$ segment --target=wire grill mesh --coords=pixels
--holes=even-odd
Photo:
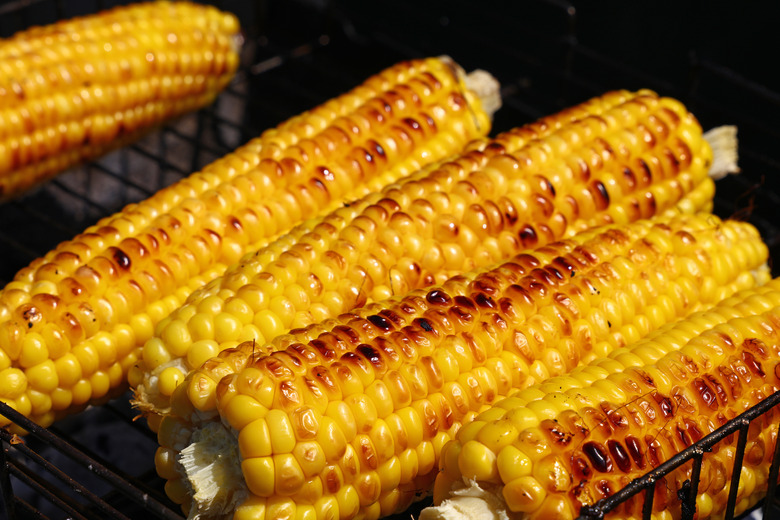
[[[270,126],[343,92],[371,74],[402,59],[427,55],[450,54],[467,69],[484,68],[501,80],[504,103],[493,124],[496,132],[511,128],[613,88],[650,88],[683,100],[707,128],[726,123],[739,126],[742,174],[719,181],[715,212],[722,216],[737,216],[755,223],[770,247],[772,258],[780,258],[780,221],[775,217],[780,203],[780,161],[773,153],[780,148],[780,134],[775,123],[780,115],[780,89],[753,68],[713,45],[714,37],[697,23],[701,14],[691,7],[678,9],[678,23],[663,28],[668,39],[655,51],[643,43],[668,6],[646,9],[642,17],[613,1],[601,2],[598,8],[560,0],[533,0],[525,2],[438,0],[424,3],[407,0],[394,0],[392,8],[358,0],[299,0],[287,2],[225,0],[216,4],[239,15],[247,35],[242,68],[228,90],[209,108],[184,117],[132,145],[91,164],[76,168],[17,200],[0,205],[0,283],[7,283],[18,269],[101,218],[204,166]],[[177,508],[169,503],[152,465],[156,441],[142,421],[135,421],[125,395],[55,425],[51,430],[57,437],[30,435],[21,445],[11,436],[4,436],[0,479],[6,510],[20,518],[60,517],[87,518],[180,518]],[[0,38],[33,24],[42,24],[128,2],[84,0],[18,0],[0,3]],[[37,453],[53,470],[37,490],[36,475],[41,473]],[[721,3],[710,5],[711,30],[717,30]],[[56,449],[59,437],[80,462]],[[609,40],[615,36],[629,39],[623,46]],[[593,510],[588,518],[598,518],[605,510]],[[747,17],[751,12],[737,12],[733,17]],[[730,35],[727,42],[738,42],[737,36]]]

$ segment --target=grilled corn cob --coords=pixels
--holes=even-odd
[[[321,219],[312,233],[308,227],[296,230],[245,261],[205,288],[160,323],[154,338],[145,344],[140,374],[131,378],[141,410],[166,414],[170,394],[190,371],[219,352],[251,339],[262,346],[285,331],[336,316],[355,307],[436,282],[441,283],[452,275],[505,259],[529,246],[540,245],[605,222],[623,223],[671,210],[709,209],[713,185],[706,172],[713,154],[693,116],[676,101],[645,91],[636,93],[614,92],[559,115],[500,135],[494,141],[477,143],[456,160],[417,174]],[[156,419],[150,415],[150,424],[156,430]]]
[[[779,389],[777,365],[780,344],[780,278],[760,287],[744,291],[706,311],[668,325],[610,360],[610,374],[595,384],[585,371],[571,375],[569,384],[547,392],[543,398],[527,401],[511,397],[500,401],[458,432],[456,440],[443,447],[442,469],[436,481],[435,501],[440,506],[424,510],[420,520],[473,518],[480,511],[491,510],[496,519],[503,513],[520,519],[575,518],[582,504],[592,504],[616,491]],[[777,409],[751,426],[737,497],[737,514],[756,502],[766,490],[768,470],[777,437]],[[696,503],[698,519],[721,516],[725,510],[733,468],[734,442],[726,440],[704,458]],[[684,465],[655,484],[653,519],[680,518],[682,484],[691,478],[691,465]],[[637,496],[614,511],[617,516],[641,518],[642,496]]]
[[[77,163],[91,159],[138,138],[145,131],[173,117],[209,104],[231,79],[237,67],[240,39],[238,21],[233,15],[208,7],[186,2],[148,2],[109,10],[95,15],[59,22],[50,26],[30,28],[0,42],[0,200],[11,197]]]
[[[47,426],[57,417],[108,395],[110,390],[125,389],[127,372],[140,358],[140,349],[152,335],[155,325],[179,305],[195,289],[222,274],[227,266],[305,219],[330,210],[417,169],[426,163],[456,153],[469,141],[489,131],[489,115],[465,83],[467,79],[450,59],[428,59],[401,63],[367,80],[360,87],[274,128],[197,173],[101,221],[22,270],[0,293],[0,398],[39,423]]]
[[[615,347],[665,323],[769,278],[765,265],[767,250],[753,226],[702,214],[611,226],[579,233],[574,238],[528,251],[493,269],[454,277],[442,285],[366,306],[276,338],[271,346],[246,342],[204,363],[173,392],[171,412],[160,422],[156,463],[159,474],[168,481],[165,491],[194,518],[214,518],[233,513],[235,519],[275,518],[274,514],[318,518],[374,518],[401,510],[431,487],[443,444],[450,440],[463,422],[511,391],[572,367],[583,352],[605,342]],[[655,311],[647,305],[657,300]]]

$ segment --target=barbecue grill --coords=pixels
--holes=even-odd
[[[759,49],[780,49],[780,38],[770,25],[780,12],[780,6],[766,2],[736,6],[726,2],[662,2],[652,6],[612,1],[592,3],[558,0],[498,1],[437,0],[426,2],[402,0],[382,4],[357,0],[224,1],[215,4],[240,16],[246,37],[241,67],[234,81],[212,106],[177,120],[134,144],[91,163],[72,170],[19,199],[0,205],[0,282],[6,284],[21,267],[98,220],[199,169],[271,126],[349,89],[369,75],[402,59],[448,53],[467,69],[484,68],[501,80],[504,106],[495,116],[494,133],[517,126],[614,88],[650,88],[683,101],[707,129],[724,123],[739,127],[741,173],[719,181],[714,211],[720,216],[747,219],[761,231],[774,259],[780,258],[780,155],[780,130],[780,89]],[[130,406],[128,393],[100,407],[93,407],[43,430],[2,405],[0,411],[32,433],[21,439],[0,429],[0,518],[183,518],[177,507],[167,499],[154,469],[155,437]],[[737,465],[742,457],[750,421],[780,403],[780,394],[776,394],[609,499],[582,512],[582,518],[602,518],[615,504],[644,489],[680,464],[692,464],[694,478],[683,492],[689,505],[694,504],[702,458],[721,438],[738,436]],[[34,25],[91,12],[128,2],[108,0],[0,0],[0,38]],[[780,518],[772,486],[763,518]],[[777,450],[770,475],[770,486],[777,481],[780,454]],[[430,502],[425,500],[397,518],[408,518]]]

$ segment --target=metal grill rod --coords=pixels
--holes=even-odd
[[[643,518],[650,520],[655,486],[658,479],[669,474],[690,460],[703,457],[704,452],[710,451],[717,443],[739,430],[739,438],[735,460],[735,470],[732,477],[729,502],[725,518],[729,520],[733,519],[736,491],[739,481],[741,463],[744,452],[749,424],[763,415],[780,403],[780,392],[776,392],[711,433],[639,478],[633,480],[618,492],[591,505],[582,506],[578,520],[602,520],[608,512],[616,510],[618,506],[643,490],[647,490],[643,506]],[[763,519],[773,518],[769,513],[775,496],[768,494],[765,500],[763,511]],[[780,451],[776,451],[770,471],[776,482],[780,460]],[[690,490],[698,490],[698,481],[690,486]],[[691,509],[689,519],[696,510]],[[770,491],[774,492],[774,486],[770,486]],[[776,444],[780,446],[780,439]],[[695,505],[695,494],[693,498]]]
[[[127,480],[113,472],[97,461],[89,457],[55,434],[31,421],[4,403],[0,401],[0,414],[8,418],[14,423],[29,432],[30,437],[38,439],[67,456],[81,466],[87,469],[110,484],[117,490],[138,504],[143,504],[144,510],[164,520],[181,520],[181,516],[163,504],[134,486],[130,485]],[[114,518],[125,518],[107,504],[103,507],[104,501],[84,488],[76,482],[72,481],[77,486],[72,489],[78,493],[90,499],[101,509],[111,508],[105,511],[115,515]],[[3,452],[7,449],[17,449],[21,451],[32,451],[21,447],[17,447],[15,437],[4,429],[0,429],[0,438],[3,442]],[[8,461],[6,456],[3,466],[0,470],[3,474],[0,478],[0,485],[3,485],[3,496],[13,495],[13,490],[4,488],[10,485],[7,477]],[[24,453],[25,458],[31,459],[31,453]],[[59,478],[56,473],[47,468],[50,473]],[[42,461],[44,466],[49,465],[46,461]]]

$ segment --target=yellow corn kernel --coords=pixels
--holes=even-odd
[[[410,289],[447,278],[447,274],[486,265],[529,246],[539,245],[604,222],[611,207],[625,206],[625,221],[633,221],[673,207],[686,193],[676,188],[679,176],[698,184],[707,178],[706,169],[690,157],[710,154],[708,142],[699,140],[699,150],[680,143],[675,129],[696,124],[692,116],[681,108],[662,128],[652,123],[665,115],[668,109],[655,94],[644,91],[596,107],[597,103],[497,137],[495,142],[505,154],[490,146],[479,146],[479,154],[469,152],[440,167],[426,169],[383,191],[371,195],[322,218],[312,233],[303,229],[271,245],[231,271],[213,289],[200,295],[202,299],[212,298],[222,290],[227,300],[235,294],[228,280],[238,279],[257,287],[266,294],[254,300],[263,306],[251,309],[254,323],[266,343],[286,328],[311,323],[310,305],[318,303],[331,310],[332,317],[383,296],[386,272],[400,272],[405,278],[403,285]],[[633,132],[638,136],[636,149],[627,149],[626,158],[638,171],[600,159],[588,170],[589,182],[582,182],[573,170],[563,176],[545,177],[555,159],[547,148],[572,139],[560,152],[586,166],[596,148],[609,155],[610,128],[597,135],[591,128],[599,123],[588,117],[591,112],[613,118],[617,112],[633,113],[619,132]],[[633,312],[618,312],[626,295],[606,295],[586,321],[599,333],[610,328],[611,321],[631,322]],[[530,364],[531,376],[539,380],[564,371],[568,360],[551,348]],[[448,240],[455,241],[471,221],[481,229],[489,221],[493,229],[474,248],[469,241],[449,249]],[[677,165],[647,181],[637,179],[650,157],[659,164],[667,164],[670,151],[679,154]],[[682,310],[680,297],[661,304],[665,319]],[[309,273],[308,265],[328,264],[312,272],[324,282],[300,285],[297,281]],[[558,207],[572,200],[578,212],[563,218]],[[605,354],[611,344],[597,342],[591,351]],[[386,228],[402,230],[400,248]],[[431,220],[438,231],[434,240],[423,227]],[[383,252],[382,269],[369,249]],[[621,341],[631,332],[630,328],[613,333]],[[226,336],[219,349],[227,348],[235,338]],[[323,283],[336,285],[334,290],[322,291]],[[175,343],[173,356],[185,356]],[[434,217],[440,210],[447,210],[448,217]],[[387,245],[377,241],[385,236],[392,242]],[[179,311],[199,304],[194,300]],[[416,270],[405,270],[404,265],[414,265]],[[651,128],[657,132],[644,140]],[[470,255],[460,255],[469,246]],[[467,216],[484,213],[484,218]]]
[[[327,464],[320,477],[326,494],[330,485],[334,493],[366,471],[379,472],[382,490],[376,502],[387,515],[432,477],[393,469],[403,450],[412,449],[392,415],[413,407],[421,424],[423,443],[429,442],[434,459],[456,464],[443,472],[448,479],[464,470],[499,484],[498,457],[480,442],[472,424],[480,424],[479,412],[504,424],[509,434],[484,434],[497,447],[516,446],[533,464],[543,463],[553,470],[551,477],[532,473],[515,478],[533,479],[539,487],[537,510],[555,510],[561,504],[553,499],[544,505],[545,490],[559,489],[568,469],[551,459],[550,432],[539,427],[540,421],[586,402],[595,407],[605,388],[612,397],[622,398],[630,392],[616,383],[594,383],[606,376],[604,367],[582,373],[594,385],[579,396],[574,393],[578,379],[567,380],[567,399],[560,403],[553,400],[517,410],[489,409],[507,391],[524,388],[555,370],[568,370],[586,362],[596,344],[604,343],[610,351],[623,347],[623,328],[636,322],[646,301],[657,302],[664,320],[685,316],[715,303],[692,298],[707,276],[687,277],[680,273],[678,258],[697,262],[698,273],[707,273],[711,257],[728,255],[732,281],[747,269],[755,273],[753,284],[763,283],[767,251],[754,227],[744,223],[719,220],[707,214],[667,216],[590,229],[583,221],[601,222],[601,213],[622,194],[623,171],[575,190],[582,233],[559,229],[565,239],[545,226],[523,229],[503,226],[505,212],[522,211],[521,223],[537,222],[548,211],[528,203],[528,193],[560,196],[567,182],[594,175],[588,161],[604,163],[603,157],[594,158],[593,126],[602,125],[602,116],[550,134],[513,149],[511,134],[496,140],[511,153],[491,155],[484,167],[477,157],[469,157],[469,174],[457,161],[400,183],[370,201],[371,215],[388,214],[368,225],[361,219],[369,213],[357,203],[341,209],[315,226],[318,231],[274,242],[240,269],[252,284],[264,288],[266,304],[281,293],[275,284],[280,264],[298,270],[301,260],[329,265],[346,300],[358,306],[320,323],[287,333],[264,345],[248,342],[223,352],[187,377],[191,380],[204,376],[222,380],[215,405],[220,420],[235,426],[227,409],[241,394],[257,401],[271,390],[237,387],[232,383],[247,374],[261,373],[274,392],[268,408],[285,415],[305,406],[321,429],[314,438],[325,452]],[[451,208],[478,208],[493,237],[512,228],[524,253],[502,263],[483,266],[436,284],[433,272],[427,282],[415,269],[407,270],[410,292],[379,303],[371,299],[373,261],[358,265],[366,246],[364,240],[386,224],[423,244],[427,230],[415,230],[415,222],[433,221],[437,205],[444,208],[443,196],[427,197],[428,191],[450,193]],[[584,155],[556,178],[520,175],[530,160],[549,156],[553,147],[570,148],[563,135],[578,132],[571,145]],[[604,110],[615,125],[618,118],[640,119],[653,112],[656,98],[644,92],[622,107]],[[405,377],[412,365],[426,378],[428,397],[412,399],[415,390]],[[672,181],[677,174],[664,153],[643,159],[672,169],[655,174],[670,181],[668,200],[676,196]],[[636,131],[636,153],[651,154],[655,145],[643,139],[649,127],[643,122]],[[502,251],[497,239],[484,238],[484,262]],[[229,299],[231,273],[208,289]],[[467,438],[468,450],[446,448],[457,432]],[[634,187],[648,184],[637,158]],[[358,221],[365,224],[350,232],[352,242],[335,237]],[[224,360],[233,356],[244,358],[231,375]],[[509,377],[485,368],[505,364]],[[634,306],[632,313],[613,309],[630,301]],[[290,450],[273,454],[293,453],[295,444],[313,440],[296,438]],[[398,269],[420,258],[398,260]],[[157,436],[165,447],[172,444],[164,435]],[[560,355],[545,354],[555,344]],[[675,241],[676,234],[690,235],[690,239]],[[386,447],[371,437],[388,439]],[[328,447],[330,441],[339,442],[339,449]],[[539,390],[522,395],[546,395]],[[638,220],[650,206],[634,215]]]
[[[547,494],[537,480],[531,476],[521,476],[507,483],[502,490],[502,495],[510,510],[528,513],[532,512],[541,507],[543,501]]]
[[[241,463],[241,467],[245,480],[247,486],[252,493],[261,497],[269,497],[273,495],[275,488],[275,474],[273,457],[256,457],[245,459]]]
[[[195,290],[208,284],[241,258],[306,219],[316,217],[388,184],[430,162],[445,158],[490,129],[489,115],[457,66],[449,58],[406,61],[375,76],[356,89],[280,125],[193,175],[114,215],[58,247],[24,270],[0,294],[0,347],[10,367],[24,369],[74,353],[82,364],[80,374],[65,376],[69,380],[90,379],[99,369],[108,373],[112,389],[132,372],[132,383],[142,386],[150,368],[177,366],[176,356],[195,366],[213,356],[211,340],[226,348],[251,339],[264,343],[283,331],[281,321],[253,319],[270,298],[260,301],[249,291],[204,293],[219,304],[208,306],[210,320],[189,308],[167,318]],[[135,61],[128,47],[117,61],[95,59],[84,42],[99,37],[81,26],[56,24],[49,32],[79,35],[84,52],[76,52],[71,45],[47,45],[33,32],[2,42],[0,54],[27,55],[19,46],[35,40],[52,64],[87,62],[87,67],[68,69],[82,102],[74,107],[62,90],[27,90],[23,106],[36,110],[41,99],[52,98],[53,110],[70,111],[74,119],[54,126],[61,137],[25,141],[24,135],[0,124],[0,143],[19,142],[24,155],[35,149],[44,156],[61,152],[39,148],[54,142],[96,150],[126,142],[116,133],[120,122],[134,138],[133,123],[153,124],[210,101],[235,71],[237,56],[235,45],[236,24],[216,25],[208,20],[230,16],[200,5],[178,13],[186,3],[152,3],[144,6],[118,33],[99,36],[100,44],[116,48],[134,41],[141,53]],[[145,110],[135,112],[130,105],[107,114],[89,112],[87,105],[102,98],[128,103],[139,102]],[[271,282],[264,285],[270,296],[284,295],[299,306],[306,303],[302,293]],[[109,19],[123,20],[124,7],[88,22],[114,27]],[[145,79],[116,83],[120,64]],[[242,286],[250,279],[230,275],[231,287]],[[138,28],[148,16],[160,20],[147,30]],[[167,95],[187,102],[170,103],[153,97]],[[30,328],[23,316],[43,316]],[[24,180],[37,180],[16,163]],[[42,313],[24,313],[32,306],[42,306]],[[11,186],[2,171],[0,185]],[[122,367],[123,377],[117,380],[115,367]],[[153,381],[171,383],[157,373]],[[165,401],[175,393],[166,387]],[[427,85],[419,90],[406,83]]]
[[[568,378],[568,387],[557,394],[569,409],[522,431],[515,442],[498,452],[494,465],[501,479],[498,483],[489,477],[481,480],[497,484],[511,512],[532,512],[539,517],[574,518],[578,510],[616,492],[628,483],[710,433],[728,417],[734,417],[776,389],[778,375],[762,366],[773,363],[780,351],[774,338],[780,331],[780,311],[766,295],[780,295],[780,279],[772,280],[762,287],[741,291],[708,309],[664,327],[610,359],[596,360],[597,364],[610,367],[602,377],[580,388],[575,371]],[[707,457],[696,505],[704,516],[724,506],[728,496],[736,439],[733,435]],[[761,480],[770,463],[762,446],[776,435],[775,410],[768,420],[751,428],[751,439],[740,472],[737,500],[742,508],[761,497]],[[444,457],[437,487],[437,502],[458,498],[450,494],[453,483],[470,476],[475,454],[484,452],[483,461],[495,453],[479,442],[480,432],[467,432],[463,427],[447,452],[456,455]],[[655,491],[676,498],[680,485],[690,479],[691,466],[685,465],[665,478],[666,483]],[[515,449],[529,456],[532,481],[516,474],[512,458]],[[656,344],[659,355],[648,364],[638,363],[632,352],[644,346]],[[531,405],[515,395],[501,408],[526,409]],[[626,503],[624,514],[641,517],[640,501]],[[662,516],[671,499],[655,499],[653,515]],[[630,365],[619,370],[617,359],[629,360]],[[494,423],[481,423],[479,415],[473,423],[485,428]],[[556,378],[539,386],[555,387]],[[492,439],[489,429],[484,438]]]
[[[14,64],[13,69],[0,71],[3,84],[17,76],[26,80],[14,83],[18,90],[16,96],[5,96],[0,105],[4,113],[0,126],[0,197],[7,199],[75,164],[98,157],[121,144],[133,142],[144,132],[178,115],[208,105],[229,82],[238,65],[238,23],[232,15],[194,4],[149,2],[130,7],[119,7],[96,14],[18,32],[0,44],[0,59]],[[176,70],[167,71],[154,64],[167,56],[177,63]],[[211,42],[207,51],[188,37],[195,33]],[[150,82],[171,82],[170,88],[149,89]],[[136,111],[149,110],[149,117],[135,118]],[[45,294],[52,288],[38,285],[36,292]],[[61,34],[72,35],[66,38],[56,36]],[[218,22],[230,18],[230,23]]]

